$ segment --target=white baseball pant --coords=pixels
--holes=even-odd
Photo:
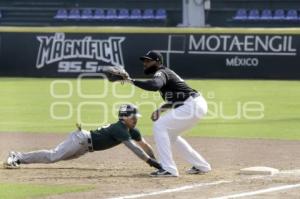
[[[207,112],[207,104],[205,100],[202,96],[195,97],[197,98],[190,97],[185,101],[183,105],[177,108],[169,110],[166,114],[161,116],[154,124],[154,137],[160,162],[163,168],[175,176],[179,176],[177,168],[172,155],[171,145],[175,146],[181,156],[188,162],[197,168],[204,172],[210,171],[211,167],[209,163],[182,138],[180,134],[196,125],[199,120],[204,117]]]

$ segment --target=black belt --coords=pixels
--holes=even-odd
[[[93,152],[94,151],[92,141],[92,139],[90,138],[87,139],[88,143],[88,148],[89,152]]]
[[[196,92],[197,93],[191,93],[190,96],[194,98],[196,98],[200,96],[200,94]]]
[[[194,98],[196,98],[200,96],[200,94],[196,92],[195,93],[191,93],[186,99],[184,99],[182,103],[179,103],[174,106],[174,108],[177,108],[183,105],[184,104],[184,100],[185,102],[190,96]]]

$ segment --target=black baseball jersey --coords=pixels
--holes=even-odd
[[[154,79],[159,79],[163,82],[163,86],[159,89],[159,91],[162,97],[165,101],[173,103],[178,102],[182,102],[188,98],[192,93],[196,93],[197,91],[188,86],[183,79],[180,78],[175,72],[170,69],[166,67],[161,67],[154,75]]]
[[[197,93],[197,91],[188,86],[183,79],[180,78],[175,72],[168,68],[163,66],[161,66],[155,73],[152,80],[144,81],[139,80],[135,80],[133,81],[134,85],[135,85],[143,89],[153,91],[159,91],[163,99],[168,103],[176,105],[180,105],[184,101],[190,96],[196,93]]]
[[[95,130],[91,130],[91,135],[93,148],[95,151],[108,149],[120,144],[122,141],[126,141],[127,140],[132,139],[136,141],[141,141],[141,135],[138,129],[136,128],[127,130],[129,129],[120,121],[116,122],[116,123],[99,128]]]

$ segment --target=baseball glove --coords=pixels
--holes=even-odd
[[[125,71],[126,70],[120,67],[114,67],[110,66],[108,67],[104,67],[100,72],[104,74],[105,74],[106,78],[111,82],[120,81],[125,81],[129,79],[129,77],[128,73]]]

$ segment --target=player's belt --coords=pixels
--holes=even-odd
[[[184,101],[188,99],[189,97],[196,98],[200,96],[201,95],[197,92],[193,92],[195,93],[190,93],[184,100]]]
[[[200,96],[200,94],[196,92],[195,93],[191,93],[190,96],[194,98],[196,98]]]
[[[88,148],[89,152],[93,152],[94,151],[93,147],[92,140],[91,138],[88,138]]]

